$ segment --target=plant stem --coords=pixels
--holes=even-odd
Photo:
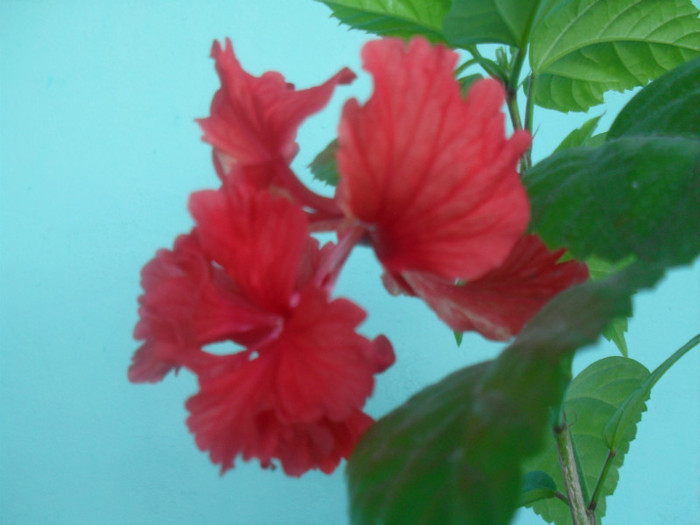
[[[464,47],[474,58],[479,65],[491,76],[500,79],[505,84],[507,80],[504,73],[497,63],[482,56],[478,50],[476,45],[472,45]]]
[[[597,501],[604,482],[611,467],[616,453],[614,450],[610,450],[603,467],[592,496],[590,503],[588,507],[589,511],[595,512],[597,505]]]
[[[562,411],[561,423],[554,428],[554,434],[559,454],[559,458],[568,498],[570,510],[573,520],[574,525],[595,525],[595,516],[593,512],[589,512],[585,501],[584,486],[578,468],[578,464],[569,426],[565,415]]]
[[[527,81],[527,90],[526,107],[524,121],[524,127],[532,136],[532,117],[534,109],[534,102],[533,91],[535,79],[534,74],[529,74]],[[532,145],[524,155],[525,169],[529,169],[532,165]]]

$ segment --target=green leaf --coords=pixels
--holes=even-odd
[[[382,36],[397,36],[409,38],[415,35],[422,35],[432,41],[444,41],[442,30],[442,21],[450,6],[450,0],[317,0],[328,6],[332,11],[332,15],[345,24],[353,28]]]
[[[453,0],[452,5],[443,22],[443,28],[446,38],[452,43],[461,46],[484,43],[501,43],[521,48],[525,46],[540,0]]]
[[[663,76],[641,91],[624,107],[613,123],[608,134],[609,139],[625,136],[662,135],[683,136],[700,140],[700,57],[680,66]]]
[[[576,258],[581,259],[594,255],[614,262],[631,255],[643,260],[663,262],[667,266],[690,263],[700,250],[700,141],[680,136],[625,136],[611,140],[598,148],[585,147],[568,149],[555,154],[534,166],[524,177],[532,208],[531,228],[550,246],[566,246]]]
[[[608,132],[602,132],[591,137],[585,140],[583,144],[585,146],[596,147],[600,146],[605,143],[607,138]]]
[[[554,151],[554,153],[568,148],[582,146],[589,140],[590,140],[602,115],[587,120],[580,128],[577,128],[567,135]]]
[[[309,165],[311,171],[314,178],[332,186],[337,186],[339,178],[335,156],[338,146],[338,140],[334,139],[319,153]]]
[[[585,262],[589,270],[591,280],[599,279],[618,271],[627,266],[633,262],[633,258],[626,259],[616,264],[594,257],[589,257]],[[627,318],[617,318],[612,321],[604,330],[602,334],[606,339],[615,343],[623,356],[628,357],[628,350],[624,335],[628,327],[628,322]]]
[[[646,409],[646,402],[650,397],[652,388],[671,366],[696,345],[700,344],[700,335],[697,335],[660,365],[657,369],[628,396],[606,423],[604,430],[604,436],[607,446],[612,450],[619,450],[628,428],[640,419],[642,414]]]
[[[546,472],[539,471],[531,471],[526,474],[523,479],[523,485],[521,497],[521,505],[530,505],[536,501],[554,497],[557,489],[556,484],[552,478]]]
[[[420,523],[424,525],[506,525],[520,502],[522,475],[521,462],[538,451],[548,434],[552,411],[561,401],[569,376],[571,354],[577,349],[595,341],[603,328],[612,318],[627,314],[631,307],[629,296],[639,287],[652,285],[663,275],[659,269],[634,263],[624,270],[599,281],[590,281],[561,293],[537,314],[508,348],[495,360],[462,369],[418,393],[397,409],[377,422],[362,438],[348,464],[347,472],[351,506],[351,520],[354,525]]]
[[[603,103],[603,94],[609,90],[622,91],[640,86],[700,54],[700,21],[697,16],[698,12],[690,0],[647,1],[643,0],[564,0],[557,6],[550,9],[546,16],[540,17],[531,32],[530,65],[535,77],[534,102],[541,106],[561,111],[585,111],[592,106]]]
[[[462,96],[465,98],[472,84],[483,77],[482,75],[477,73],[478,74],[471,74],[458,78],[458,81],[460,85]]]
[[[616,356],[596,361],[573,379],[567,392],[564,407],[579,461],[579,466],[588,494],[592,493],[608,455],[609,449],[603,437],[603,430],[608,420],[623,403],[625,399],[649,377],[649,372],[643,365],[632,359]],[[636,424],[641,417],[641,413],[625,431],[623,440],[613,461],[599,496],[596,514],[598,518],[604,517],[606,508],[605,497],[613,493],[619,480],[619,471],[630,443],[636,435]],[[550,475],[558,487],[564,487],[555,439],[548,435],[546,449],[537,457],[527,462],[529,468],[543,471]],[[559,525],[571,525],[570,509],[559,499],[539,500],[530,506],[547,521]]]
[[[628,329],[628,318],[616,318],[603,330],[602,334],[606,340],[611,341],[615,344],[623,356],[628,357],[628,348],[626,343],[625,334]]]
[[[458,347],[462,345],[461,344],[463,339],[463,332],[454,331],[453,333],[455,338],[456,343]]]

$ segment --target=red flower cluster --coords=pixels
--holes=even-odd
[[[317,195],[304,186],[289,167],[297,151],[296,130],[306,117],[325,106],[337,85],[350,82],[355,75],[346,68],[318,87],[297,91],[276,72],[253,77],[242,69],[228,40],[223,50],[217,41],[211,51],[222,83],[212,102],[211,116],[200,121],[205,140],[212,144],[221,188],[193,193],[189,205],[196,227],[176,240],[172,250],[160,250],[141,272],[143,289],[135,338],[144,342],[134,355],[128,378],[135,382],[158,382],[169,372],[184,367],[198,376],[200,391],[187,401],[188,425],[198,443],[224,471],[232,467],[236,457],[257,458],[264,467],[277,460],[289,475],[299,475],[315,467],[329,474],[350,452],[373,420],[361,410],[373,389],[375,375],[394,363],[393,349],[384,335],[370,340],[356,332],[366,313],[347,299],[332,299],[333,286],[346,258],[359,240],[371,244],[385,269],[384,283],[390,291],[421,297],[454,330],[477,330],[490,339],[506,339],[516,332],[556,293],[588,276],[585,266],[575,262],[557,263],[561,253],[550,253],[536,237],[524,235],[529,217],[528,203],[516,169],[518,159],[530,144],[529,134],[521,131],[505,138],[502,87],[494,79],[477,82],[464,101],[453,75],[457,54],[418,38],[407,44],[395,38],[368,43],[363,50],[364,67],[374,75],[375,91],[364,107],[351,99],[345,106],[340,124],[338,159],[340,182],[334,200]],[[309,232],[334,228],[339,241],[321,246]],[[232,345],[232,352],[224,355],[205,349],[216,342]]]

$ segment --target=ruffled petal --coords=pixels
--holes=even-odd
[[[212,342],[225,339],[248,340],[253,335],[261,337],[273,330],[279,323],[279,317],[260,309],[240,296],[233,282],[218,269],[212,268],[203,251],[196,232],[176,238],[173,250],[159,250],[155,258],[145,265],[142,271],[142,286],[145,292],[139,299],[139,320],[134,330],[134,339],[146,341],[135,353],[128,377],[134,382],[155,382],[161,380],[169,371],[181,367],[196,368],[202,360],[201,346]]]
[[[339,149],[337,155],[340,178],[336,197],[345,214],[369,227],[377,255],[389,272],[424,271],[452,279],[474,279],[500,264],[524,232],[529,219],[529,205],[516,168],[519,158],[531,144],[528,132],[518,131],[508,140],[505,135],[504,115],[501,111],[505,96],[502,86],[495,80],[482,80],[473,86],[466,100],[461,98],[459,85],[452,74],[458,54],[441,46],[432,47],[425,39],[415,38],[407,45],[400,39],[385,39],[368,43],[363,50],[364,67],[374,76],[374,94],[363,107],[352,99],[345,105],[339,130]]]
[[[246,297],[268,311],[284,314],[290,307],[289,303],[297,281],[302,260],[308,249],[309,235],[307,220],[303,210],[285,199],[239,184],[224,184],[221,189],[196,192],[190,197],[189,208],[197,224],[203,247],[209,257],[223,268],[226,273],[241,289]]]
[[[253,359],[250,353],[227,356],[216,366],[216,372],[200,374],[200,392],[187,401],[186,406],[190,413],[187,423],[200,449],[208,452],[213,463],[221,465],[222,473],[234,466],[237,456],[247,460],[258,459],[263,467],[269,467],[278,459],[287,475],[298,476],[311,469],[318,469],[330,474],[343,458],[348,458],[362,434],[372,424],[372,419],[358,409],[351,410],[344,419],[338,420],[324,416],[308,421],[294,421],[280,410],[275,388],[277,371],[279,367],[278,356],[273,352],[266,352]]]
[[[390,345],[376,345],[354,331],[366,316],[363,310],[351,302],[343,299],[336,299],[329,303],[321,291],[310,289],[303,294],[293,317],[287,321],[283,335],[275,342],[270,350],[280,354],[276,379],[277,398],[283,418],[296,422],[310,422],[325,416],[334,421],[345,419],[356,409],[360,409],[373,390],[374,382],[373,376],[385,362],[392,361],[393,353]]]
[[[589,274],[586,265],[574,260],[558,263],[565,250],[551,252],[534,234],[522,238],[502,265],[478,279],[462,285],[455,285],[439,277],[413,272],[402,274],[412,293],[420,297],[453,329],[459,331],[475,331],[492,340],[506,340],[518,333],[527,322],[553,297],[567,288],[586,280]]]
[[[278,72],[268,72],[259,77],[252,76],[242,68],[234,53],[230,40],[226,39],[224,48],[217,40],[213,43],[211,55],[216,61],[216,69],[221,81],[221,87],[212,100],[210,117],[198,121],[204,133],[203,139],[227,157],[227,162],[244,165],[263,164],[279,158],[289,162],[297,152],[295,139],[298,127],[307,117],[323,108],[328,102],[337,85],[349,83],[356,77],[347,67],[319,86],[297,91]]]

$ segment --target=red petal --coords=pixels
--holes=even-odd
[[[203,139],[242,165],[265,163],[280,157],[289,162],[296,152],[295,138],[298,126],[309,116],[323,108],[327,103],[337,85],[350,83],[356,77],[347,67],[320,86],[298,91],[277,72],[268,72],[259,77],[252,76],[242,68],[234,53],[230,40],[226,39],[223,50],[218,41],[214,42],[211,53],[216,62],[216,68],[221,81],[221,88],[215,95],[211,105],[211,116],[198,121],[204,132]]]
[[[365,316],[365,311],[347,300],[337,299],[328,303],[323,292],[316,290],[310,290],[304,293],[293,317],[286,323],[283,334],[270,350],[280,354],[276,382],[278,401],[283,417],[296,422],[314,421],[324,416],[336,421],[347,418],[354,409],[360,409],[373,390],[374,382],[373,376],[381,366],[394,358],[390,343],[376,345],[354,331]]]
[[[588,278],[588,269],[584,264],[572,260],[557,264],[564,251],[550,252],[536,236],[531,235],[522,238],[502,265],[481,278],[463,285],[454,285],[440,278],[415,272],[403,275],[415,294],[419,296],[453,329],[459,331],[475,330],[491,340],[506,340],[518,333],[527,322],[551,299],[561,291]]]
[[[235,459],[239,456],[246,460],[257,458],[264,467],[270,466],[277,458],[288,475],[298,476],[311,469],[319,469],[329,474],[336,468],[342,458],[347,458],[364,431],[370,426],[372,419],[358,410],[351,410],[345,419],[333,420],[325,416],[308,422],[291,421],[280,413],[275,398],[275,372],[279,365],[275,353],[266,353],[251,361],[233,356],[216,365],[217,371],[200,375],[200,392],[188,400],[186,405],[190,413],[187,423],[200,449],[209,452],[212,462],[222,465],[222,472],[233,467]]]
[[[178,237],[173,250],[159,250],[154,258],[142,269],[142,285],[145,293],[139,298],[139,311],[140,319],[134,330],[134,338],[146,341],[136,353],[129,371],[130,380],[135,382],[158,381],[171,370],[181,366],[194,367],[202,358],[201,347],[208,343],[229,338],[235,340],[250,338],[251,333],[266,334],[280,322],[278,317],[256,307],[241,297],[232,282],[218,270],[211,267],[202,250],[197,235],[193,233]]]
[[[500,109],[504,102],[504,89],[494,79],[475,83],[465,101],[461,98],[459,85],[452,74],[458,55],[440,46],[432,47],[424,39],[414,38],[408,46],[396,38],[367,43],[363,50],[364,67],[374,75],[374,94],[362,108],[354,99],[345,105],[339,130],[338,166],[341,176],[337,194],[339,205],[350,216],[369,226],[378,257],[390,272],[425,271],[453,279],[474,279],[501,263],[527,227],[530,206],[516,169],[519,157],[530,146],[530,135],[525,132],[517,132],[509,139],[505,138],[504,117]]]
[[[307,219],[302,209],[283,198],[275,198],[267,192],[258,192],[244,185],[225,184],[219,191],[207,190],[194,193],[190,199],[189,208],[197,223],[199,233],[208,256],[223,267],[227,274],[242,290],[246,297],[270,312],[284,313],[288,310],[291,297],[297,281],[300,267],[309,242]]]

